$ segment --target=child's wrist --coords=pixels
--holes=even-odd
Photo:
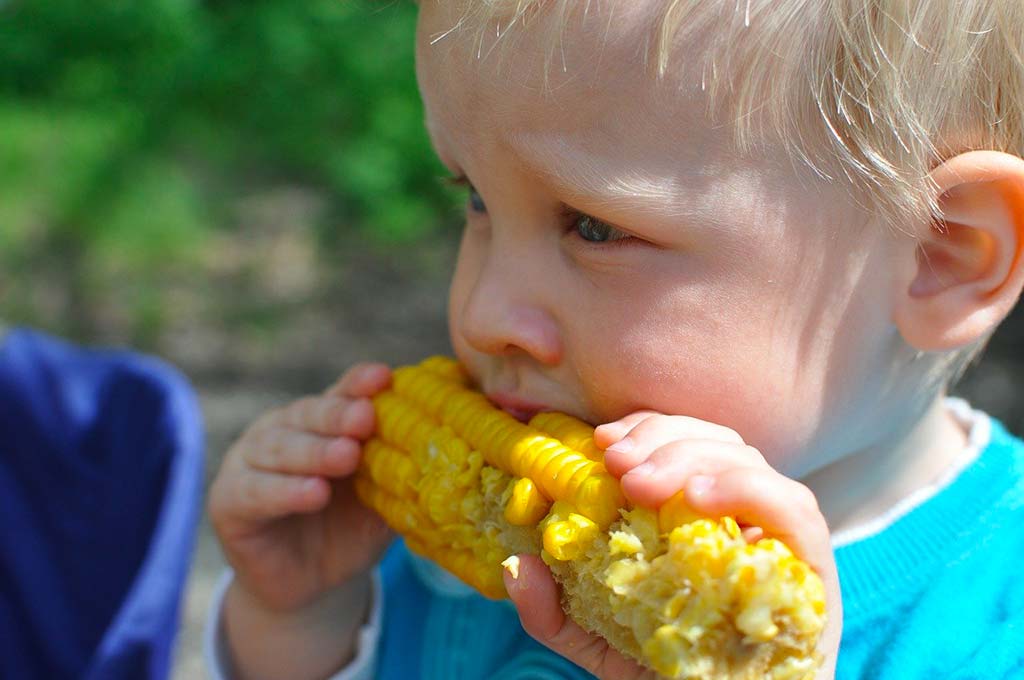
[[[371,580],[369,572],[364,572],[299,608],[282,609],[269,606],[249,591],[236,579],[225,594],[223,614],[224,633],[239,678],[278,677],[278,669],[293,678],[328,676],[349,663],[355,655],[359,629],[367,619],[371,606]],[[273,667],[282,663],[282,669]]]
[[[267,621],[274,621],[283,628],[305,630],[326,626],[336,628],[340,620],[337,613],[342,612],[351,619],[358,612],[367,613],[359,606],[368,602],[371,590],[371,580],[370,571],[358,573],[347,581],[316,596],[305,603],[294,606],[277,605],[265,600],[254,593],[237,576],[230,585],[225,597],[225,610],[236,606]]]

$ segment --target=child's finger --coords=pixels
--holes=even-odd
[[[641,422],[653,416],[662,415],[654,410],[642,410],[630,414],[616,421],[602,424],[595,428],[594,437],[595,444],[600,448],[605,449],[621,439],[632,429]]]
[[[373,432],[375,425],[375,416],[373,408],[369,400],[364,398],[351,399],[335,396],[312,396],[300,399],[285,407],[279,422],[293,429],[309,431],[324,436],[347,436],[359,439],[366,439]]]
[[[643,463],[627,471],[620,479],[623,493],[634,503],[647,507],[659,506],[682,489],[687,480],[694,475],[716,475],[731,469],[764,466],[764,461],[759,452],[744,444],[728,443],[716,440],[698,439],[671,442],[654,451]]]
[[[289,475],[250,469],[246,473],[234,476],[231,482],[219,485],[215,492],[211,492],[210,507],[211,516],[219,520],[222,526],[233,521],[246,523],[263,522],[294,514],[312,513],[322,509],[330,498],[331,490],[328,481],[319,477]]]
[[[391,377],[391,369],[385,364],[368,362],[357,364],[351,367],[341,376],[337,382],[325,391],[326,395],[349,397],[349,398],[370,397],[385,389],[390,385]]]
[[[519,614],[524,629],[536,640],[600,678],[632,679],[654,677],[654,675],[609,646],[605,639],[584,630],[563,612],[560,605],[559,589],[548,568],[539,557],[532,555],[519,555],[518,575],[514,576],[507,568],[504,574],[506,588]]]
[[[253,467],[266,471],[296,475],[341,477],[353,474],[359,463],[361,447],[357,441],[348,437],[327,437],[281,427],[267,429],[257,441],[244,449],[243,458]]]
[[[740,524],[761,527],[766,534],[782,541],[800,557],[817,569],[821,565],[815,564],[815,558],[829,543],[828,529],[813,493],[805,486],[769,469],[751,468],[735,468],[713,476],[697,475],[688,479],[684,487],[687,502],[695,511],[708,516],[733,516]]]
[[[711,440],[740,445],[744,444],[742,438],[734,431],[726,427],[691,417],[658,415],[646,418],[638,423],[621,438],[606,449],[604,463],[609,472],[616,476],[620,476],[645,460],[657,449],[674,441],[696,439]]]

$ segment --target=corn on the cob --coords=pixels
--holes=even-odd
[[[490,598],[506,597],[501,571],[512,553],[540,554],[563,587],[563,607],[583,627],[601,634],[616,648],[667,677],[703,679],[737,678],[810,679],[821,663],[815,648],[824,624],[824,587],[819,577],[777,540],[767,538],[748,545],[732,518],[713,520],[690,515],[680,493],[656,511],[628,506],[616,481],[605,469],[590,426],[565,414],[543,413],[526,425],[490,405],[484,396],[472,390],[456,361],[434,356],[418,365],[395,370],[392,388],[374,398],[378,434],[366,444],[355,487],[363,502],[377,510],[415,551],[434,560]]]

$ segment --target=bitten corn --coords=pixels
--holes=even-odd
[[[563,607],[580,625],[605,637],[616,648],[667,677],[701,679],[813,679],[821,660],[815,649],[825,621],[824,587],[818,575],[777,540],[767,538],[748,545],[732,518],[716,520],[692,516],[679,493],[656,511],[631,507],[605,467],[590,426],[565,414],[542,413],[525,425],[493,406],[471,387],[455,360],[434,356],[418,365],[395,370],[391,389],[374,397],[378,434],[366,444],[355,487],[361,499],[404,536],[410,548],[435,561],[491,599],[506,597],[501,565],[515,571],[519,562],[508,557],[520,553],[540,554],[564,589]]]

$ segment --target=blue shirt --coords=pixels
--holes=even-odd
[[[975,461],[933,496],[874,535],[835,549],[843,596],[844,628],[836,675],[841,680],[874,680],[924,678],[1024,678],[1024,456],[1024,443],[1009,434],[998,422],[991,421],[990,437]],[[477,596],[445,596],[420,576],[414,560],[399,541],[388,553],[382,566],[385,589],[384,616],[377,677],[382,680],[478,678],[505,680],[585,679],[593,676],[535,642],[522,630],[513,607]]]
[[[1024,443],[1010,435],[998,422],[992,421],[991,440],[978,459],[946,488],[881,533],[835,550],[844,604],[844,627],[837,677],[842,679],[929,678],[1024,678],[1024,581],[1021,567],[1024,560]]]

